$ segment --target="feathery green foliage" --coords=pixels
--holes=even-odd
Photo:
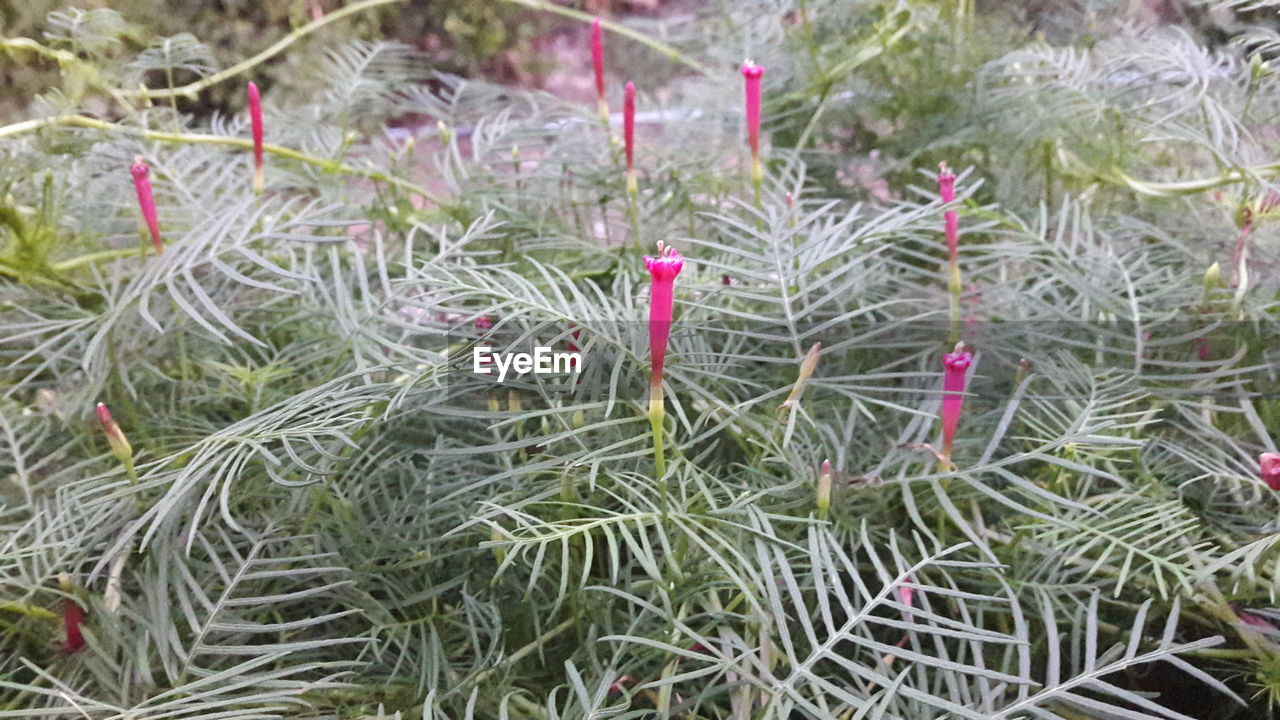
[[[413,47],[385,40],[285,47],[292,71],[265,88],[267,189],[253,194],[248,119],[189,112],[201,90],[243,86],[262,66],[228,64],[192,34],[135,41],[128,19],[110,10],[53,12],[41,39],[5,43],[15,57],[56,59],[64,75],[0,132],[0,718],[820,718],[1263,718],[1280,692],[1280,498],[1259,479],[1258,454],[1275,449],[1278,320],[1274,135],[1276,30],[1262,3],[1188,3],[1186,24],[1159,26],[1124,2],[987,3],[910,0],[745,0],[607,28],[611,102],[631,78],[640,91],[638,238],[628,217],[619,127],[603,128],[593,105],[440,73]],[[648,280],[640,257],[660,240],[684,255],[665,374],[666,477],[655,477],[646,405]],[[962,338],[976,353],[952,458],[937,454],[949,323],[943,212],[959,210]],[[582,382],[483,383],[469,370],[473,346],[515,347],[535,341],[581,349]],[[748,176],[737,65],[745,55],[765,67],[766,182],[757,205]],[[138,154],[148,161],[166,249],[153,253],[127,170]],[[106,403],[133,448],[129,469],[111,451],[93,413]],[[945,208],[933,185],[940,160],[959,170],[957,203]],[[835,469],[827,519],[816,514],[818,466],[829,458]],[[577,24],[578,11],[533,0],[505,4]],[[820,342],[817,370],[795,390],[801,361]],[[397,0],[362,0],[345,11],[388,10]]]

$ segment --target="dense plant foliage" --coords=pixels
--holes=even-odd
[[[54,12],[38,37],[5,39],[12,56],[58,62],[62,78],[0,133],[0,718],[422,717],[943,718],[1263,718],[1280,692],[1278,370],[1276,131],[1275,2],[979,4],[922,0],[753,0],[708,4],[665,20],[602,23],[609,126],[593,105],[436,72],[413,48],[392,41],[353,40],[262,84],[264,188],[257,193],[251,116],[192,113],[203,92],[243,93],[265,62],[394,0],[365,0],[297,25],[275,51],[227,66],[193,35],[121,42],[129,24],[112,10]],[[501,384],[471,371],[474,347],[523,348],[534,342],[581,352],[577,378],[529,375]],[[586,30],[589,15],[536,0],[507,3]],[[759,172],[749,149],[752,80],[760,80]],[[634,133],[623,131],[623,82],[636,82]]]

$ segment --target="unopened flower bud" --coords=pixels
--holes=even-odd
[[[150,168],[142,156],[136,156],[130,170],[134,183],[140,210],[149,232],[150,238],[158,255],[163,253],[164,244],[160,232],[156,207],[150,177]]]
[[[249,82],[247,87],[248,103],[250,115],[253,144],[254,170],[252,185],[253,192],[260,195],[263,191],[265,185],[264,164],[264,127],[261,100],[259,90],[254,82]]]
[[[113,418],[108,408],[102,403],[98,403],[96,409],[98,418],[112,452],[122,463],[132,463],[132,449],[127,439]]]
[[[1214,261],[1207,269],[1204,275],[1203,283],[1205,293],[1208,294],[1215,288],[1223,287],[1220,264]]]
[[[830,508],[833,479],[833,469],[829,460],[824,460],[821,466],[817,482],[816,493],[816,504],[817,516],[819,520],[826,520]]]
[[[1260,455],[1260,475],[1262,480],[1273,490],[1280,490],[1280,453],[1270,452],[1265,452]]]

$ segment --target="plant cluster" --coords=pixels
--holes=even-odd
[[[1127,2],[1069,2],[1029,23],[1010,6],[935,0],[755,0],[708,4],[686,16],[625,24],[540,0],[506,0],[531,12],[592,27],[579,70],[600,95],[588,105],[437,72],[410,46],[358,39],[260,90],[255,73],[300,40],[398,0],[362,0],[300,25],[275,46],[219,69],[198,40],[161,39],[124,62],[121,18],[110,9],[54,14],[46,38],[0,41],[59,63],[64,77],[0,135],[0,718],[907,718],[1264,718],[1280,693],[1280,487],[1276,215],[1277,31],[1256,15],[1264,0],[1194,3],[1232,31],[1216,46],[1194,28],[1134,21]],[[502,383],[467,370],[475,346],[516,349],[534,342],[581,351],[581,370],[571,380],[533,375]],[[243,95],[247,112],[203,118],[190,106],[210,87]]]

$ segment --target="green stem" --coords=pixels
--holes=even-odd
[[[472,677],[467,684],[480,684],[494,674],[514,665],[532,653],[540,649],[548,642],[567,630],[581,623],[580,619],[576,617],[571,617],[545,632],[527,645],[519,649],[498,663]]]
[[[212,135],[153,131],[123,126],[92,118],[76,115],[62,115],[36,120],[30,120],[0,127],[0,139],[49,127],[77,127],[131,135],[155,142],[181,144],[196,144],[211,145],[252,150],[253,144],[252,139]],[[439,196],[414,183],[378,170],[352,167],[337,161],[311,155],[278,145],[264,144],[264,152],[276,156],[290,159],[320,168],[326,172],[359,176],[396,187],[419,195],[436,204],[444,204]]]
[[[666,477],[665,455],[663,444],[663,427],[665,416],[665,411],[662,386],[660,378],[654,377],[650,389],[650,398],[648,415],[652,432],[654,451],[655,475],[659,484],[660,508],[663,519],[667,518],[668,510],[668,483]]]
[[[634,170],[629,170],[627,174],[627,182],[628,214],[631,225],[633,245],[637,248],[642,247],[638,214],[638,185],[636,179]]]
[[[957,261],[953,258],[950,265],[949,285],[950,305],[950,343],[954,344],[960,342],[961,326],[961,318],[960,303],[962,291],[962,281]]]
[[[280,53],[297,41],[331,23],[371,8],[405,2],[407,0],[361,0],[329,13],[298,28],[264,50],[224,70],[183,86],[162,90],[152,90],[144,88],[136,90],[122,90],[119,94],[125,97],[159,99],[178,97],[192,98],[202,90],[244,73]]]
[[[1257,178],[1263,178],[1280,175],[1280,162],[1265,165],[1253,166],[1227,172],[1215,177],[1167,183],[1142,181],[1117,169],[1102,175],[1098,178],[1117,184],[1124,185],[1141,194],[1162,197],[1184,194],[1191,194],[1213,189],[1225,185],[1244,182]]]
[[[51,269],[58,272],[64,272],[82,265],[91,264],[103,260],[108,260],[132,256],[137,254],[136,248],[126,248],[101,251],[87,254],[68,259],[51,265]]]
[[[762,164],[758,156],[752,158],[751,173],[751,179],[753,190],[754,202],[756,209],[762,209],[762,193],[763,171]]]

